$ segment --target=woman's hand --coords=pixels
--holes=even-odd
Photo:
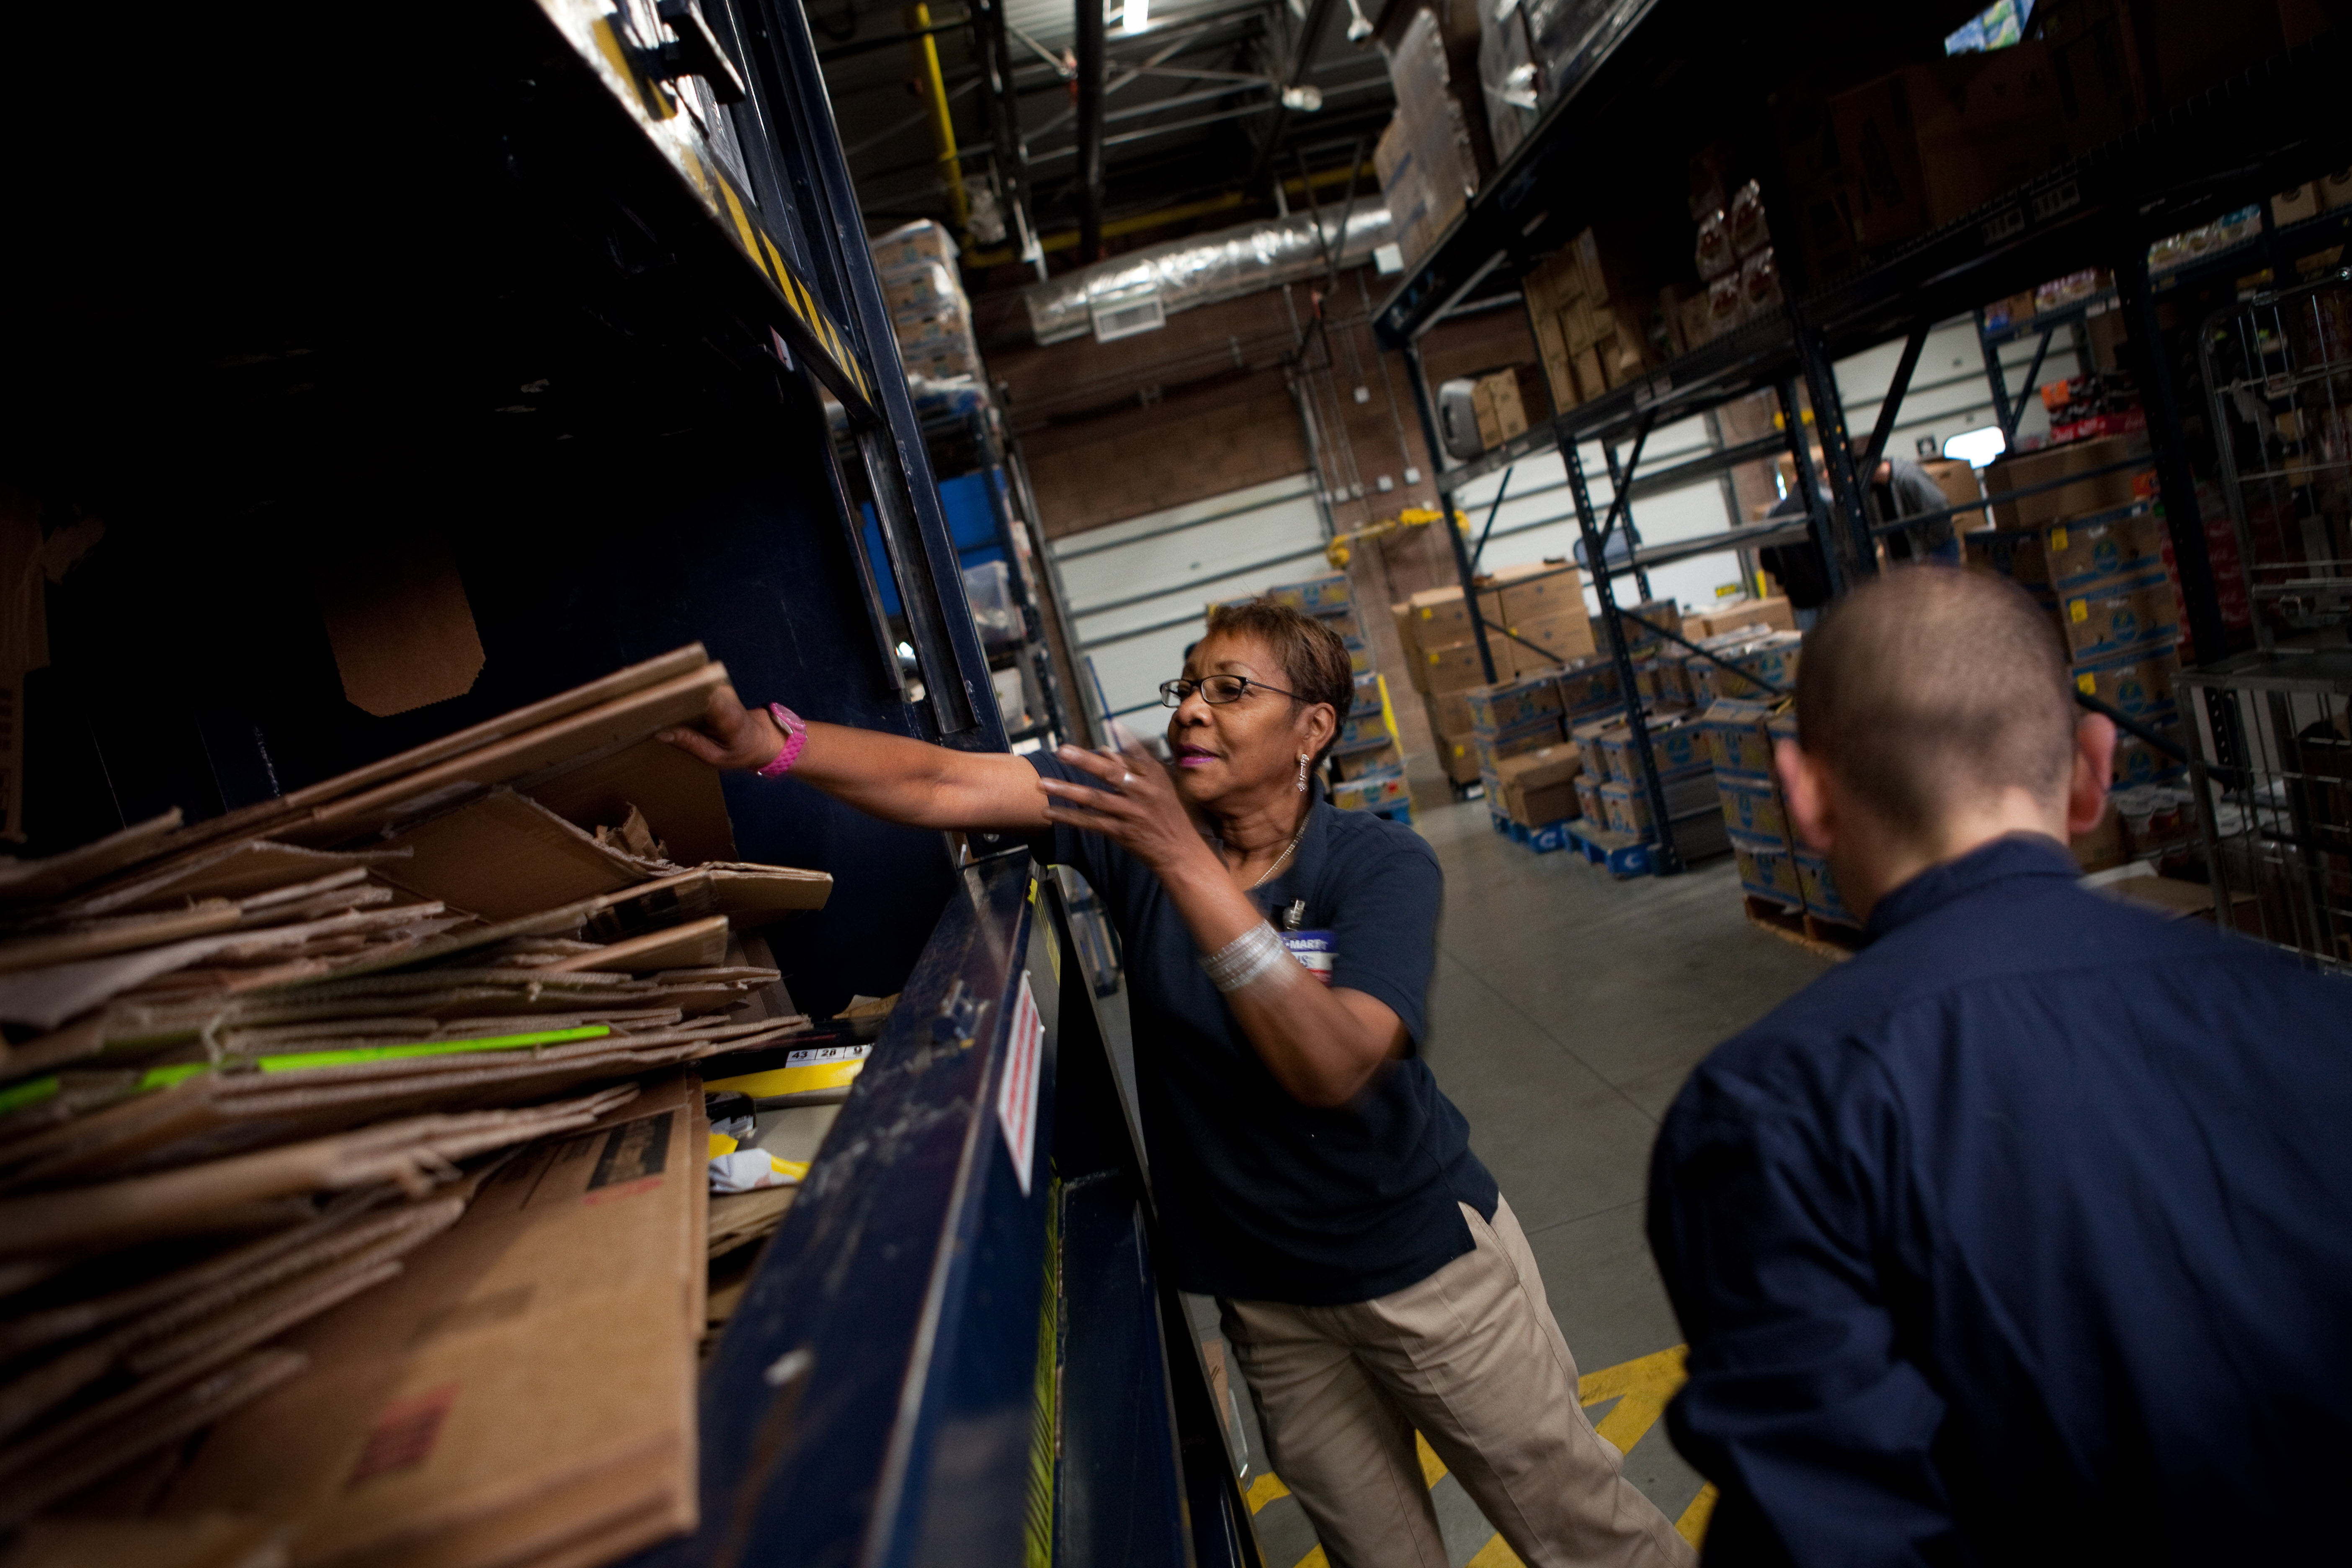
[[[1163,875],[1192,856],[1213,855],[1171,780],[1167,768],[1138,747],[1126,746],[1115,757],[1065,745],[1056,752],[1057,758],[1101,779],[1108,787],[1100,790],[1077,783],[1041,777],[1048,820],[1098,833],[1129,852],[1156,874]]]
[[[659,731],[656,738],[684,751],[714,768],[755,770],[776,759],[786,742],[773,719],[763,710],[747,710],[731,686],[721,686],[711,693],[704,714],[692,728],[676,728]]]

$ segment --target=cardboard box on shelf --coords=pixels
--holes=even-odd
[[[1465,642],[1423,652],[1416,670],[1422,676],[1421,687],[1428,695],[1436,696],[1465,691],[1487,682],[1484,667],[1475,642]]]
[[[1556,715],[1545,715],[1500,731],[1475,733],[1469,743],[1478,759],[1480,773],[1485,776],[1495,775],[1498,763],[1537,750],[1559,745],[1562,740],[1561,727]]]
[[[1801,636],[1791,633],[1771,633],[1752,640],[1742,639],[1709,648],[1717,658],[1690,660],[1694,702],[1702,708],[1726,697],[1759,698],[1793,690],[1801,647]],[[1719,639],[1706,639],[1711,645]]]
[[[2178,651],[2170,647],[2158,651],[2080,664],[2072,672],[2076,689],[2137,720],[2151,723],[2171,723],[2178,712],[2173,686],[2181,666]]]
[[[1570,722],[1566,725],[1568,741],[1579,748],[1587,773],[1597,778],[1609,777],[1607,756],[1602,745],[1602,738],[1623,722],[1624,707],[1621,704],[1615,708],[1581,722]]]
[[[2059,623],[2072,658],[2077,666],[2133,652],[2170,648],[2179,642],[2180,632],[2179,603],[2169,581],[2146,585],[2096,591],[2063,599]]]
[[[1445,693],[1441,696],[1423,696],[1424,707],[1433,734],[1449,738],[1465,737],[1475,728],[1471,716],[1468,690]]]
[[[1769,840],[1748,838],[1735,832],[1730,835],[1730,843],[1743,891],[1793,911],[1803,908],[1803,899],[1792,851],[1786,844]]]
[[[1645,721],[1652,755],[1663,779],[1675,779],[1711,768],[1705,731],[1697,724],[1653,712]],[[1603,771],[1608,776],[1628,783],[1637,782],[1643,774],[1630,724],[1622,722],[1601,732],[1598,741]]]
[[[1686,616],[1683,619],[1682,634],[1696,642],[1748,626],[1791,632],[1797,631],[1792,606],[1784,595],[1759,598],[1747,597],[1720,602],[1709,610]]]
[[[2041,535],[2044,581],[2060,595],[2084,594],[2108,588],[2149,584],[2163,580],[2169,571],[2170,538],[2163,520],[2145,506],[2121,516],[2104,516],[2095,521],[2056,521],[2045,525]]]
[[[1622,706],[1623,696],[1614,659],[1600,654],[1589,654],[1566,664],[1557,675],[1562,699],[1562,714],[1571,718]]]
[[[1344,574],[1333,574],[1296,583],[1269,586],[1261,596],[1269,601],[1286,605],[1308,614],[1320,616],[1353,609],[1355,602],[1350,579]]]
[[[1468,604],[1458,585],[1426,590],[1414,595],[1408,600],[1415,646],[1424,654],[1474,640]],[[1499,609],[1493,594],[1482,591],[1478,596],[1482,612],[1492,617]]]
[[[1397,602],[1389,606],[1392,626],[1408,665],[1415,662],[1415,657],[1419,650],[1414,614],[1410,603]]]
[[[1587,771],[1580,771],[1572,780],[1579,807],[1578,816],[1593,826],[1605,826],[1605,809],[1599,792],[1602,780]]]
[[[1531,827],[1542,826],[1577,815],[1575,780],[1581,772],[1581,758],[1574,747],[1556,742],[1498,761],[1495,769],[1503,809],[1512,820]]]
[[[1461,737],[1443,739],[1438,744],[1439,759],[1447,777],[1453,784],[1465,786],[1479,781],[1481,774],[1479,758],[1472,737],[1466,734]]]
[[[1753,779],[1769,779],[1774,773],[1773,751],[1768,726],[1773,711],[1770,703],[1745,699],[1720,699],[1703,711],[1697,722],[1707,742],[1710,760],[1719,774],[1736,774]]]
[[[1580,659],[1594,652],[1589,620],[1580,609],[1549,617],[1508,624],[1508,636],[1492,634],[1499,656],[1506,646],[1516,676],[1559,669],[1571,660]]]
[[[1807,913],[1824,922],[1859,928],[1862,922],[1846,908],[1836,889],[1834,878],[1825,858],[1811,849],[1799,847],[1792,854]]]
[[[1539,620],[1572,611],[1580,617],[1584,616],[1583,574],[1580,569],[1559,561],[1548,561],[1528,566],[1507,569],[1495,574],[1502,620],[1507,626]]]
[[[1340,637],[1344,643],[1360,643],[1366,641],[1364,626],[1360,617],[1352,606],[1317,612],[1315,617]]]
[[[1410,802],[1410,793],[1402,772],[1385,771],[1342,783],[1332,788],[1330,798],[1334,806],[1341,810],[1378,811]]]
[[[1340,722],[1337,737],[1333,743],[1335,750],[1342,752],[1357,751],[1372,745],[1388,743],[1393,739],[1389,732],[1383,716],[1377,711],[1370,715],[1347,718]]]
[[[1399,748],[1391,743],[1369,749],[1334,754],[1332,761],[1342,783],[1352,782],[1384,772],[1402,769],[1402,756]]]
[[[2076,443],[1998,459],[1983,471],[1986,492],[1997,495],[2050,483],[2053,487],[1992,506],[1995,527],[2011,531],[2129,505],[2135,499],[2135,479],[2147,468],[2131,466],[2099,474],[2092,471],[2147,456],[2146,438],[2119,436]],[[2085,475],[2067,484],[2054,482]]]
[[[1727,826],[1734,836],[1771,842],[1785,848],[1794,847],[1780,791],[1773,781],[1717,773],[1716,780],[1719,801]]]
[[[1559,687],[1555,679],[1538,678],[1517,679],[1475,688],[1463,694],[1472,729],[1490,734],[1507,731],[1528,721],[1548,717],[1556,720],[1562,709]]]

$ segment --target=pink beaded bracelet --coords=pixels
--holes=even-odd
[[[807,729],[805,721],[781,703],[771,702],[767,710],[785,737],[783,747],[775,757],[756,771],[757,776],[771,779],[781,777],[791,771],[802,752],[805,742]]]

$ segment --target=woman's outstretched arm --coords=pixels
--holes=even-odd
[[[905,825],[946,829],[1038,833],[1048,827],[1047,800],[1034,769],[1017,754],[963,752],[910,739],[845,726],[812,722],[791,776],[869,815]],[[747,710],[730,686],[714,690],[705,713],[693,726],[663,731],[658,737],[716,768],[756,770],[782,752],[786,739],[766,710]]]

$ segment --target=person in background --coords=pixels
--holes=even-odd
[[[1950,503],[1941,489],[1919,463],[1905,458],[1881,458],[1868,482],[1868,510],[1874,527],[1948,509]],[[1952,519],[1947,515],[1885,536],[1889,559],[1895,562],[1913,561],[1958,564],[1961,554]]]
[[[2106,718],[2077,715],[2053,630],[2025,592],[1994,576],[1933,566],[1895,569],[1833,606],[1809,638],[1796,692],[1800,736],[1778,758],[1790,820],[1828,858],[1847,905],[1868,921],[1862,951],[1707,1058],[1675,1099],[1653,1153],[1647,1229],[1688,1345],[1689,1380],[1666,1416],[1675,1446],[1722,1490],[1706,1543],[1709,1563],[2250,1563],[2341,1562],[2352,1530],[2352,985],[2193,920],[2168,921],[2082,887],[2066,841],[2101,816],[2116,733]]]
[[[1773,577],[1783,597],[1788,598],[1798,630],[1808,631],[1815,625],[1822,608],[1832,598],[1833,586],[1821,541],[1821,521],[1833,502],[1827,489],[1817,487],[1817,500],[1810,508],[1801,493],[1793,491],[1773,505],[1765,515],[1768,522],[1806,518],[1811,535],[1802,543],[1767,546],[1756,552],[1759,566]]]
[[[877,816],[912,826],[1028,834],[1041,860],[1076,866],[1105,903],[1124,943],[1137,1087],[1167,1268],[1181,1289],[1218,1297],[1223,1330],[1250,1386],[1276,1471],[1305,1508],[1333,1565],[1444,1568],[1448,1559],[1413,1439],[1418,1429],[1525,1563],[1669,1567],[1694,1562],[1693,1550],[1621,1471],[1622,1455],[1593,1430],[1578,1400],[1578,1373],[1521,1227],[1420,1055],[1443,888],[1434,853],[1408,827],[1330,806],[1315,774],[1354,698],[1349,652],[1328,626],[1286,605],[1258,602],[1219,608],[1164,695],[1172,767],[1142,752],[972,753],[800,718],[780,705],[748,711],[730,689],[716,693],[701,724],[663,737],[712,765],[793,777]]]

